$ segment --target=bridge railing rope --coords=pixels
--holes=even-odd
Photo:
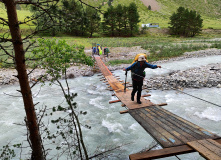
[[[200,100],[208,103],[218,107],[221,107],[221,105],[216,104],[207,100],[205,100],[196,96],[190,94],[180,90],[177,88],[175,88],[175,90],[181,93],[188,95],[192,97]],[[134,72],[135,75],[143,78],[147,80],[148,79],[144,77],[136,74]],[[171,69],[164,68],[165,69],[169,70]],[[172,71],[173,70],[171,70],[171,71]]]

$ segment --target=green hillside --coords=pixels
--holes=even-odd
[[[141,19],[140,26],[141,24],[152,23],[159,23],[160,27],[162,28],[166,28],[168,27],[169,17],[173,14],[171,13],[176,12],[177,8],[181,6],[187,8],[191,10],[195,10],[199,13],[200,13],[204,21],[203,22],[203,29],[213,28],[214,29],[221,29],[221,5],[220,0],[151,0],[153,3],[153,1],[158,4],[159,8],[157,11],[149,10],[148,11],[147,6],[152,4],[146,4],[146,7],[144,4],[141,0],[113,0],[112,4],[113,6],[117,6],[119,4],[125,5],[129,5],[131,2],[135,2],[138,7],[138,9],[140,16],[140,21]],[[101,12],[105,11],[108,7],[108,1],[110,0],[81,0],[85,3],[87,3],[95,7],[101,6]],[[21,20],[22,20],[24,15],[27,15],[31,13],[28,11],[20,10],[18,13],[20,21]],[[5,10],[2,3],[0,3],[0,17],[1,17],[5,18],[6,16]]]
[[[169,17],[173,14],[171,13],[176,12],[177,8],[181,6],[189,9],[190,10],[194,10],[198,12],[202,17],[204,19],[203,28],[205,29],[210,28],[217,29],[221,29],[221,5],[220,0],[156,0],[160,8],[158,11],[151,11],[147,9],[147,5],[146,7],[141,0],[113,0],[112,5],[115,6],[119,4],[125,5],[129,5],[129,3],[134,2],[135,2],[138,7],[139,12],[141,21],[140,24],[153,23],[160,23],[160,27],[162,28],[166,28],[168,27]],[[107,2],[109,1],[107,0],[84,0],[84,2],[88,3],[91,5],[96,7],[101,6],[101,10],[106,10],[108,6]]]

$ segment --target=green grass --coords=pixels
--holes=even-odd
[[[107,63],[109,65],[113,65],[111,66],[122,64],[129,64],[133,62],[133,59],[128,59],[130,60],[112,60]]]
[[[143,43],[143,41],[140,42],[141,47],[150,52],[150,54],[147,58],[149,62],[157,61],[159,60],[163,60],[175,57],[181,56],[186,52],[196,51],[200,50],[204,50],[210,48],[216,48],[221,49],[221,41],[211,41],[208,39],[197,39],[191,40],[187,39],[175,38],[170,38],[170,41],[168,41],[164,39],[158,39],[158,41],[153,41],[153,39],[151,39],[151,44],[149,40],[147,43]],[[128,64],[132,62],[132,59],[128,60],[113,60],[109,61],[109,64],[111,65],[124,64]]]

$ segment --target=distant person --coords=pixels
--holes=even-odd
[[[102,50],[100,46],[98,46],[98,52],[101,57],[102,54]]]
[[[131,74],[132,82],[133,89],[131,95],[131,100],[134,101],[134,97],[136,92],[137,92],[137,103],[139,104],[143,103],[140,101],[142,89],[144,77],[145,77],[145,68],[149,68],[153,69],[157,68],[161,68],[161,66],[156,65],[152,65],[146,62],[147,61],[145,55],[140,55],[137,60],[137,61],[132,64],[132,65],[128,67],[123,69],[125,71],[131,70]]]
[[[96,54],[96,47],[93,47],[92,49],[92,53],[93,55]]]
[[[106,47],[104,49],[104,56],[105,54],[108,58],[108,53],[110,53],[109,49]]]

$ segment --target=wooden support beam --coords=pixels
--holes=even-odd
[[[129,110],[123,110],[125,111],[120,111],[120,114],[123,114],[128,113]]]
[[[159,104],[154,104],[158,106],[164,106],[168,104],[166,103],[161,103]]]
[[[114,101],[109,101],[109,104],[119,102],[121,102],[121,100],[112,100]]]
[[[128,82],[125,83],[128,84],[130,83]],[[124,82],[121,84],[125,84]]]
[[[160,158],[168,157],[172,156],[177,155],[188,153],[194,152],[196,151],[189,146],[187,145],[181,145],[183,146],[172,147],[158,150],[154,150],[146,152],[138,153],[129,155],[130,160],[148,160]],[[217,139],[219,140],[214,140],[217,142],[221,144],[221,139]]]
[[[148,94],[147,95],[143,95],[140,97],[147,97],[152,95]]]

